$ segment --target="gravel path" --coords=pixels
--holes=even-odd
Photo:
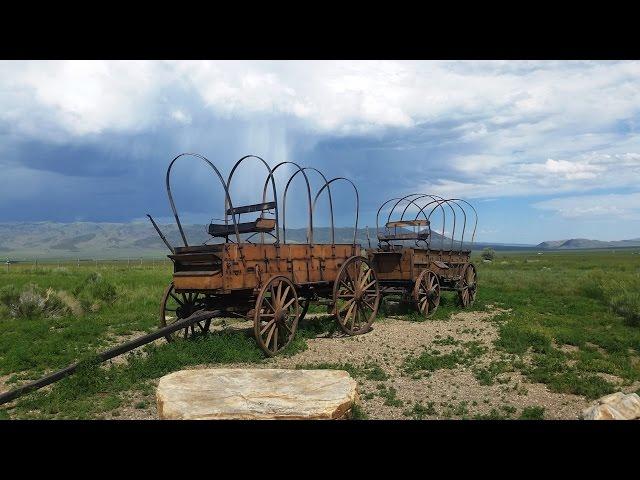
[[[369,419],[413,419],[472,418],[478,415],[506,418],[518,418],[525,407],[543,407],[545,419],[576,419],[589,402],[580,396],[550,392],[544,384],[528,383],[517,370],[499,374],[492,385],[481,385],[473,371],[506,358],[492,346],[498,335],[496,323],[491,321],[494,316],[505,311],[493,307],[484,312],[459,312],[444,320],[416,322],[393,316],[375,322],[372,332],[356,337],[337,336],[308,339],[308,349],[290,357],[275,357],[257,365],[253,364],[249,368],[293,368],[323,363],[349,364],[357,368],[367,364],[377,364],[388,378],[382,380],[369,379],[362,375],[357,375],[362,409]],[[464,348],[465,342],[473,342],[484,349],[470,364],[440,369],[418,378],[406,373],[403,366],[407,358],[419,355],[428,347],[435,348],[443,355]],[[108,413],[102,418],[136,419],[157,419],[154,396],[135,393],[129,396],[117,412]],[[241,322],[230,328],[246,329],[251,327],[250,322]],[[217,365],[202,365],[194,368],[211,368]],[[224,367],[243,367],[247,365],[237,364]]]

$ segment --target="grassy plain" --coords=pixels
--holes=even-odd
[[[97,351],[157,327],[159,299],[171,276],[169,263],[154,261],[128,265],[124,262],[76,265],[76,262],[32,265],[12,264],[0,272],[0,390],[5,390],[80,359],[87,360],[80,373],[0,408],[0,418],[89,418],[114,417],[124,403],[144,410],[153,400],[153,381],[165,374],[190,365],[213,364],[261,363],[265,361],[254,340],[243,331],[228,329],[191,340],[149,345],[106,367],[95,367],[90,360]],[[491,264],[474,257],[478,269],[479,293],[472,310],[481,311],[496,307],[510,311],[492,317],[500,333],[494,345],[505,357],[483,368],[474,367],[474,358],[482,353],[477,346],[445,339],[455,350],[444,355],[433,344],[417,356],[408,355],[405,362],[407,376],[463,364],[472,368],[479,383],[491,384],[502,372],[517,370],[530,382],[545,384],[551,392],[571,393],[592,399],[621,388],[640,385],[640,300],[640,256],[635,249],[619,250],[556,252],[499,252]],[[47,290],[69,307],[52,314],[29,308],[16,312],[16,294],[29,290],[42,294]],[[307,321],[286,354],[292,356],[306,348],[307,340],[333,327],[331,320]],[[425,321],[411,312],[402,316],[406,322],[439,322],[458,310],[453,293],[447,293],[434,317]],[[375,359],[366,365],[335,365],[330,358],[320,366],[346,369],[359,376],[384,378],[386,374]],[[429,405],[416,404],[410,412],[413,418],[421,418],[431,410]],[[533,408],[522,412],[522,418],[539,418],[542,414]],[[466,418],[463,409],[452,417]]]

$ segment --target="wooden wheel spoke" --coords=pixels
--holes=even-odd
[[[355,292],[355,289],[351,286],[347,284],[344,280],[341,280],[341,284],[345,287],[350,291],[353,293]]]
[[[269,308],[272,311],[270,312],[275,312],[275,308],[274,307],[269,300],[265,297],[263,300]]]
[[[361,272],[361,274],[358,285],[360,288],[364,288],[363,287],[370,277],[371,275],[371,270],[368,270]]]
[[[277,324],[276,325],[275,327],[276,333],[274,336],[274,352],[278,350],[278,342],[279,328]]]
[[[271,295],[270,300],[271,298],[271,303],[274,305],[276,305],[276,298],[275,291],[272,284],[271,286],[270,284],[269,288]]]
[[[375,310],[374,306],[369,303],[367,299],[363,298],[363,303],[367,305],[372,311]]]
[[[359,305],[356,305],[353,317],[353,320],[351,324],[352,328],[352,330],[358,330],[357,326],[361,324],[360,323],[361,310]]]
[[[351,317],[351,323],[352,331],[355,324],[355,322],[358,316],[359,312],[359,310],[357,304],[354,303],[352,307],[353,307],[353,309]]]
[[[271,327],[269,331],[268,335],[266,339],[265,344],[268,347],[271,342],[271,339],[276,328],[275,322],[274,322]]]
[[[344,318],[344,322],[345,326],[347,324],[349,319],[353,312],[354,306],[355,308],[355,304],[356,303],[352,302],[347,311]]]
[[[361,289],[367,291],[371,286],[375,285],[376,281],[375,279],[372,281],[364,287]]]
[[[260,331],[260,335],[263,335],[267,329],[271,327],[275,322],[275,318],[271,320],[267,322],[267,323]]]
[[[296,299],[295,300],[295,296],[294,298],[290,299],[286,304],[282,306],[282,309],[286,310],[287,309],[294,303]]]
[[[342,312],[343,310],[354,302],[355,298],[355,297],[352,296],[350,300],[345,303],[338,311],[338,313]]]
[[[289,334],[292,334],[293,332],[290,327],[285,323],[287,322],[283,322],[282,325],[288,330]]]
[[[180,306],[184,306],[184,303],[180,300],[178,298],[174,293],[170,293],[170,295]]]

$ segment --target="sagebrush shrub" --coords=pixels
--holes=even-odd
[[[17,300],[13,300],[9,307],[9,311],[10,315],[16,318],[31,318],[36,317],[55,318],[69,314],[72,312],[62,299],[50,288],[44,291],[35,284],[29,284],[20,292]]]
[[[610,307],[614,312],[622,317],[627,325],[634,326],[640,326],[640,293],[636,292],[631,292],[626,290],[622,290],[611,298],[610,303]]]
[[[116,299],[117,295],[116,289],[114,285],[106,280],[97,272],[94,272],[87,276],[85,280],[74,289],[73,294],[81,300],[90,304],[100,301],[111,303]]]
[[[607,281],[609,279],[601,272],[591,272],[590,274],[586,275],[583,281],[579,285],[579,289],[581,294],[589,298],[600,301],[606,301],[610,288]]]

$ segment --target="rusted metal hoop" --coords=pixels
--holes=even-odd
[[[350,180],[344,177],[335,177],[327,182],[317,193],[314,200],[313,205],[315,205],[316,201],[324,189],[325,188],[330,188],[330,184],[336,181],[341,180],[345,181],[349,183],[353,186],[356,198],[355,218],[355,222],[353,242],[354,248],[356,243],[357,237],[358,226],[359,216],[359,195],[358,190],[354,183]]]
[[[311,198],[311,190],[308,178],[305,172],[303,171],[303,176],[305,180],[307,188],[309,220],[309,223],[307,235],[307,242],[313,245],[313,212]],[[265,182],[265,185],[263,191],[263,202],[266,196],[266,190],[269,179],[273,179],[276,170],[283,165],[292,164],[299,169],[294,174],[304,169],[295,162],[285,161],[277,164],[271,171]],[[282,214],[283,218],[282,226],[283,230],[283,243],[286,244],[286,190],[283,199],[283,210]]]
[[[421,198],[428,197],[435,201],[444,201],[448,205],[451,210],[453,214],[453,224],[451,244],[451,250],[453,250],[453,246],[455,234],[456,226],[456,216],[455,211],[448,202],[444,198],[437,195],[423,194],[413,194],[418,196],[412,200],[415,202]],[[401,215],[400,219],[402,220],[406,211],[411,204],[407,204]],[[416,215],[415,219],[417,219],[420,213],[419,211]],[[419,210],[424,213],[423,209],[426,207],[421,207],[423,208]],[[429,232],[431,232],[430,225],[429,227]],[[444,234],[444,228],[443,230],[443,236]],[[442,214],[444,215],[444,210]],[[444,216],[443,220],[444,222]]]
[[[191,153],[182,153],[175,157],[169,164],[166,175],[166,187],[169,200],[176,222],[185,246],[189,246],[177,212],[171,191],[170,178],[171,169],[178,158],[185,156],[192,156],[200,159],[207,163],[216,173],[225,191],[225,197],[230,207],[233,208],[228,188],[221,174],[214,164],[202,155]],[[236,216],[234,214],[233,218],[234,224],[234,228],[238,244],[240,243],[240,237],[237,224]]]
[[[266,161],[260,157],[255,155],[246,155],[237,161],[230,172],[227,182],[227,188],[231,190],[231,181],[234,174],[240,163],[249,158],[254,158],[261,161],[267,169],[270,175],[268,176],[267,181],[271,178],[272,187],[275,206],[276,230],[276,243],[279,243],[279,225],[278,204],[275,180],[272,174],[272,170]],[[228,224],[228,220],[227,209],[230,207],[228,206],[225,198],[225,224]],[[266,203],[266,187],[265,190],[265,195],[264,193],[262,203]],[[261,235],[261,242],[264,243],[264,232]],[[261,211],[260,217],[264,218],[264,211]]]

